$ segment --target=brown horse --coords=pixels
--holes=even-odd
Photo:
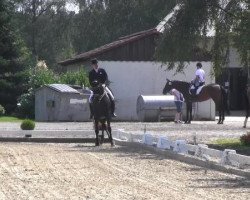
[[[182,93],[185,99],[186,103],[186,118],[185,123],[191,123],[192,117],[192,102],[200,102],[205,101],[211,98],[215,103],[218,109],[219,113],[219,119],[218,124],[223,124],[225,118],[224,113],[225,107],[227,104],[227,97],[225,89],[220,85],[216,84],[209,84],[204,86],[201,91],[198,95],[191,95],[189,91],[190,87],[190,83],[182,81],[173,81],[167,80],[166,84],[163,90],[163,94],[164,94],[168,93],[171,89],[175,88],[176,89]]]

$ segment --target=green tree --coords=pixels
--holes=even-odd
[[[214,66],[214,71],[215,75],[219,75],[221,71],[222,67],[224,67],[228,61],[228,57],[229,47],[232,46],[236,47],[240,55],[245,66],[249,66],[249,44],[250,40],[249,23],[249,7],[248,0],[228,0],[224,1],[216,0],[179,0],[178,3],[180,9],[176,12],[165,26],[165,30],[162,38],[159,42],[156,55],[157,59],[168,63],[168,69],[172,69],[177,61],[180,62],[176,70],[182,70],[184,66],[182,62],[188,61],[194,57],[204,57],[211,56]],[[212,39],[208,39],[207,34],[212,27],[215,31],[215,35]]]
[[[75,13],[70,13],[66,11],[66,4],[67,0],[16,0],[16,16],[17,26],[22,36],[33,55],[34,59],[39,60],[45,60],[53,69],[59,60],[66,55],[70,55],[75,52],[71,44],[71,39],[70,35],[72,21],[72,16]]]
[[[17,101],[17,97],[25,90],[25,77],[23,72],[24,68],[24,64],[29,58],[29,52],[20,38],[13,25],[12,17],[13,17],[14,6],[11,1],[4,0],[0,2],[0,104],[4,106],[8,114],[15,110]]]

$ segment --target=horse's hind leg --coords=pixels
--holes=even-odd
[[[189,115],[188,102],[186,105],[186,115],[185,124],[187,124],[189,119]]]
[[[219,108],[219,119],[217,124],[221,124],[221,108]]]
[[[248,107],[246,111],[246,116],[244,122],[243,128],[246,128],[247,123],[249,114],[249,112]]]
[[[223,107],[222,110],[222,117],[221,124],[223,124],[225,119],[225,111]]]
[[[189,120],[189,124],[191,124],[191,122],[193,119],[192,107],[192,103],[190,103],[190,108],[189,106],[190,112],[189,110],[190,115]]]
[[[190,124],[191,123],[192,111],[192,103],[188,102],[186,104],[187,108],[186,109],[187,112],[186,113],[186,121],[185,122],[186,124]]]
[[[223,124],[222,115],[222,110],[220,105],[219,110],[219,120],[217,124]]]
[[[100,145],[99,140],[99,133],[98,120],[95,120],[95,131],[96,137],[95,146],[99,146]]]
[[[247,123],[248,119],[248,116],[246,116],[244,122],[243,128],[246,128]]]

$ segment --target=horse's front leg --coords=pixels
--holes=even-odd
[[[219,107],[219,119],[217,124],[221,124],[222,123],[222,119],[221,115],[222,117],[221,110],[221,104]]]
[[[192,104],[189,103],[191,102],[187,102],[186,105],[186,111],[187,111],[186,115],[186,119],[185,123],[188,124],[190,123],[191,119],[191,111],[193,111],[189,109],[192,109]]]
[[[101,141],[101,145],[104,141],[104,132],[106,129],[106,127],[105,122],[102,122],[102,130]]]
[[[96,137],[95,146],[99,146],[100,145],[99,140],[99,133],[98,120],[95,119],[95,131]]]
[[[110,123],[110,120],[107,120],[107,131],[108,135],[111,145],[111,146],[115,146],[114,139],[113,141],[112,135],[112,131]]]

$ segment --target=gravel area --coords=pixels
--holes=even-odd
[[[97,147],[87,144],[48,144],[0,143],[0,200],[52,199],[93,200],[157,200],[181,199],[186,200],[194,199],[195,200],[225,200],[245,200],[249,199],[250,191],[250,180],[235,175],[218,172],[183,163],[153,154],[142,149],[117,146],[113,148],[106,144],[101,147]]]
[[[102,199],[127,200],[134,199],[138,200],[157,199],[161,200],[176,199],[207,199],[244,200],[249,199],[250,191],[250,180],[239,176],[206,169],[156,155],[141,148],[116,146],[112,149],[108,143],[100,147],[96,147],[92,144],[48,144],[14,143],[0,143],[0,200],[18,199],[22,200],[31,199],[70,199],[97,200]],[[244,117],[227,117],[223,125],[217,125],[215,121],[194,121],[190,124],[176,124],[172,122],[147,123],[135,122],[112,122],[112,130],[122,129],[126,132],[136,134],[143,134],[145,130],[155,135],[164,135],[172,139],[186,139],[191,143],[195,134],[198,143],[207,143],[219,138],[238,138],[249,130],[242,128]],[[35,130],[40,133],[39,137],[83,137],[87,134],[94,134],[93,122],[75,122],[47,123],[37,122]],[[15,136],[16,133],[20,134],[20,123],[0,123],[0,137]]]

